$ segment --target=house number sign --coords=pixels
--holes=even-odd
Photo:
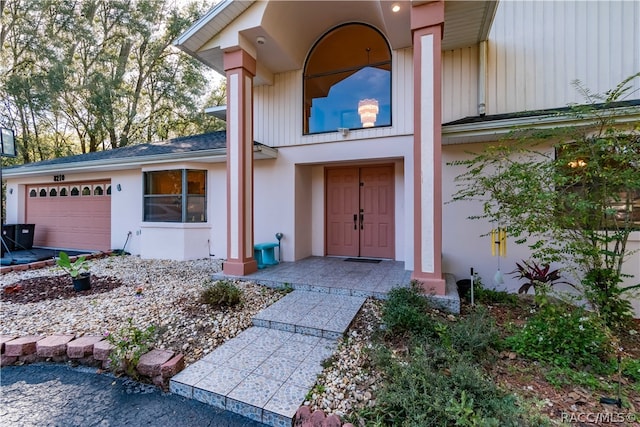
[[[52,178],[54,178],[54,182],[61,182],[65,180],[65,176],[61,174],[62,175],[56,175]]]

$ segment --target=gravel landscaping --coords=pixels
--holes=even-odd
[[[220,260],[202,260],[181,262],[156,260],[143,260],[134,256],[113,256],[91,261],[92,287],[91,291],[75,292],[68,275],[54,267],[2,274],[3,291],[0,302],[1,323],[0,335],[50,335],[54,334],[99,335],[115,331],[124,326],[129,318],[141,329],[155,324],[160,334],[154,348],[168,349],[184,353],[187,366],[251,325],[251,317],[283,296],[279,291],[246,282],[237,282],[236,286],[243,290],[242,305],[229,309],[218,310],[199,302],[200,293],[212,274],[220,270]]]
[[[201,260],[181,262],[156,260],[143,260],[134,256],[114,256],[90,261],[92,289],[88,291],[74,292],[69,276],[54,267],[3,274],[2,283],[4,290],[0,295],[1,335],[50,335],[54,334],[99,335],[117,330],[126,324],[129,317],[141,329],[154,324],[161,333],[154,347],[183,352],[187,366],[200,359],[222,343],[249,327],[253,316],[283,296],[279,291],[248,282],[235,282],[243,292],[242,305],[234,308],[219,310],[199,301],[200,294],[212,274],[221,271],[220,260]],[[376,388],[380,377],[368,370],[368,357],[364,349],[370,345],[370,336],[379,321],[380,301],[368,299],[333,358],[327,362],[316,386],[305,403],[314,409],[319,409],[342,416],[357,407],[375,404],[371,394]]]

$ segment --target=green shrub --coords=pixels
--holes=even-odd
[[[129,376],[133,378],[138,378],[136,367],[142,355],[150,350],[156,335],[156,328],[152,325],[142,330],[134,325],[132,318],[127,318],[127,325],[112,333],[105,331],[105,337],[108,342],[114,346],[109,355],[110,365],[110,369],[116,373],[122,370]]]
[[[484,288],[477,286],[474,289],[474,298],[477,303],[488,304],[500,304],[517,305],[519,301],[518,295],[502,291],[498,291]]]
[[[591,302],[607,325],[613,328],[618,328],[626,326],[633,317],[633,308],[629,300],[624,297],[624,293],[629,289],[618,286],[622,281],[621,276],[616,272],[610,269],[593,269],[587,273],[582,282],[586,298]]]
[[[452,425],[520,426],[526,424],[522,418],[514,396],[503,393],[473,362],[457,353],[435,346],[425,346],[413,348],[408,359],[400,361],[383,357],[388,364],[384,374],[388,380],[377,396],[376,406],[360,413],[367,425],[419,426]]]
[[[522,329],[506,339],[506,344],[514,351],[520,355],[535,360],[544,361],[554,365],[576,368],[590,367],[599,371],[607,371],[606,361],[610,351],[608,329],[598,317],[579,307],[575,307],[564,304],[548,304],[542,307],[528,321]]]
[[[395,288],[390,291],[388,300],[383,307],[382,316],[382,321],[386,325],[389,334],[398,335],[407,333],[419,336],[435,336],[435,320],[428,313],[430,306],[428,301],[424,296],[418,284],[414,282],[410,288]]]
[[[621,362],[621,370],[623,375],[637,383],[640,383],[640,359],[625,358]]]
[[[206,284],[201,296],[201,302],[217,307],[231,307],[237,305],[241,302],[242,292],[239,288],[230,281],[226,280],[222,280]]]
[[[497,344],[499,337],[498,329],[493,318],[483,306],[476,306],[468,315],[451,324],[448,332],[451,345],[458,352],[467,354],[473,357],[479,357],[485,355],[490,348]]]

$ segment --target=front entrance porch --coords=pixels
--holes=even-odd
[[[214,279],[232,278],[255,282],[270,287],[278,287],[289,286],[295,289],[345,295],[368,297],[385,298],[387,294],[393,287],[404,286],[409,286],[412,272],[404,269],[404,262],[387,260],[371,260],[360,258],[322,257],[313,256],[294,262],[282,262],[277,265],[266,268],[245,276],[229,276],[221,273],[214,275]]]

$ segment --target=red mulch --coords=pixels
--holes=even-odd
[[[91,276],[91,289],[84,291],[75,291],[70,276],[66,275],[60,276],[48,276],[25,279],[4,287],[0,295],[0,300],[15,303],[32,303],[46,300],[61,299],[68,299],[83,296],[104,293],[112,290],[124,285],[121,281],[112,277]]]

